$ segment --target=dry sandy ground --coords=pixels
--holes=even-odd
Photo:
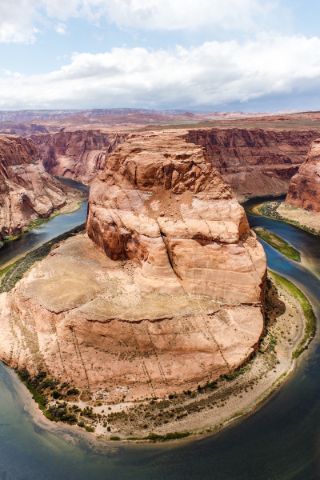
[[[277,210],[280,215],[285,219],[290,221],[297,222],[304,228],[310,229],[315,231],[315,233],[320,234],[320,213],[316,212],[308,211],[307,210],[291,206],[284,203],[281,203]]]

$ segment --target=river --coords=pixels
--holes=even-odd
[[[116,443],[102,453],[97,453],[89,448],[84,441],[76,445],[66,441],[60,436],[43,429],[34,423],[25,408],[17,386],[17,382],[4,366],[0,366],[0,480],[190,480],[315,480],[320,478],[320,354],[319,333],[289,380],[254,414],[233,425],[216,435],[206,438],[181,444],[169,444],[158,446],[121,446]],[[282,222],[250,215],[251,226],[263,226],[283,237],[301,251],[312,271],[287,259],[265,244],[269,267],[293,280],[309,296],[320,319],[320,299],[320,242],[318,238]],[[84,223],[86,208],[85,204],[77,212],[55,218],[28,235],[28,242],[56,236],[73,227],[75,223]],[[23,237],[9,247],[11,258],[21,253],[22,243],[27,240]],[[59,218],[59,233],[56,225]]]

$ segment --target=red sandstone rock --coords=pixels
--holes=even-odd
[[[34,219],[41,217],[48,217],[54,210],[63,206],[66,201],[66,195],[63,186],[50,175],[44,171],[40,161],[38,152],[32,141],[23,138],[9,137],[2,136],[0,139],[0,232],[2,236],[14,234],[19,232]]]
[[[107,403],[141,400],[194,388],[233,370],[243,363],[253,352],[263,331],[263,287],[266,269],[266,262],[263,249],[249,228],[245,213],[217,171],[205,158],[202,148],[186,141],[186,132],[167,131],[133,134],[110,155],[105,170],[92,182],[87,229],[92,242],[85,234],[73,237],[54,249],[48,257],[34,266],[10,293],[0,295],[0,355],[10,366],[27,369],[33,374],[43,369],[52,377],[89,391],[94,398],[98,395]]]
[[[251,197],[265,195],[275,195],[287,192],[290,179],[296,172],[304,160],[312,141],[319,136],[319,132],[311,130],[304,131],[284,130],[275,131],[271,130],[234,128],[222,129],[189,130],[188,136],[189,140],[204,147],[206,152],[206,156],[219,171],[226,182],[230,184],[235,192],[240,197]]]
[[[98,172],[104,169],[107,157],[123,138],[123,135],[111,133],[109,134],[98,131],[86,130],[79,130],[77,131],[62,131],[54,134],[36,135],[32,136],[33,140],[38,147],[40,152],[43,164],[46,170],[53,175],[67,177],[85,183],[89,183]]]
[[[298,173],[291,180],[287,197],[285,202],[293,206],[303,208],[311,211],[320,212],[320,138],[319,140],[314,141],[312,145],[307,159],[299,169]]]

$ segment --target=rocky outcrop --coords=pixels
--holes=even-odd
[[[17,234],[27,225],[32,221],[40,217],[48,217],[54,210],[63,206],[66,201],[66,195],[64,187],[50,175],[44,171],[40,161],[38,152],[34,144],[29,140],[22,138],[1,136],[0,139],[0,233],[2,238],[8,235]]]
[[[316,212],[320,212],[320,139],[317,139],[312,145],[307,159],[299,169],[298,173],[293,177],[290,183],[288,194],[286,199],[286,203],[293,206]]]
[[[75,131],[62,131],[57,133],[44,135],[34,135],[32,138],[40,152],[43,164],[47,172],[53,175],[67,177],[85,183],[89,183],[94,177],[98,173],[104,169],[107,157],[123,139],[124,135],[113,133],[108,134],[95,130],[79,130]]]
[[[0,297],[1,313],[0,353],[2,359],[15,368],[27,368],[31,375],[44,370],[50,376],[86,391],[89,398],[99,399],[103,404],[112,404],[158,397],[196,387],[231,372],[253,354],[263,330],[263,293],[266,264],[263,249],[250,229],[244,211],[217,171],[205,158],[201,147],[186,141],[186,132],[167,131],[132,134],[110,155],[105,170],[93,181],[90,192],[87,234],[71,238],[53,250],[48,257],[34,266],[11,292]]]
[[[239,198],[267,195],[276,195],[286,193],[290,180],[297,172],[299,167],[303,162],[312,141],[319,137],[319,132],[310,130],[300,131],[289,130],[247,129],[236,128],[220,129],[213,129],[191,130],[188,134],[188,139],[193,142],[204,147],[206,152],[206,156],[219,171],[227,183],[230,184]]]

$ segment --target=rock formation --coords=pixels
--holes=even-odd
[[[301,166],[297,174],[292,179],[290,183],[288,194],[286,199],[286,203],[296,207],[298,207],[312,211],[320,212],[320,139],[317,139],[312,145],[307,159]]]
[[[19,233],[22,229],[32,221],[40,217],[48,217],[54,210],[63,206],[66,201],[66,195],[64,187],[50,175],[44,171],[40,161],[38,152],[32,141],[22,138],[2,136],[0,138],[0,234],[2,238],[5,236]]]
[[[49,133],[45,126],[32,123],[30,124],[21,123],[5,122],[0,122],[0,133],[5,135],[26,136],[36,134],[45,133]]]
[[[311,130],[281,130],[277,131],[257,129],[246,129],[231,128],[227,129],[214,129],[190,130],[188,136],[189,140],[205,147],[207,157],[222,175],[226,182],[230,184],[239,198],[282,194],[287,192],[290,180],[303,162],[312,141],[319,136],[319,132]]]
[[[31,137],[38,147],[41,155],[42,161],[46,171],[53,175],[67,177],[85,183],[89,183],[99,171],[104,169],[107,156],[112,152],[119,142],[123,139],[123,135],[112,133],[109,134],[98,131],[90,130],[79,130],[75,131],[63,131],[53,134],[35,135]]]
[[[15,368],[27,368],[33,375],[43,369],[51,377],[68,382],[107,404],[158,397],[196,387],[231,372],[252,355],[263,331],[263,294],[266,262],[263,250],[249,227],[245,213],[217,171],[206,159],[202,148],[187,141],[187,132],[167,131],[132,134],[109,156],[106,169],[92,182],[86,233],[73,237],[55,248],[47,258],[37,263],[9,293],[1,294],[0,353],[2,359]]]

